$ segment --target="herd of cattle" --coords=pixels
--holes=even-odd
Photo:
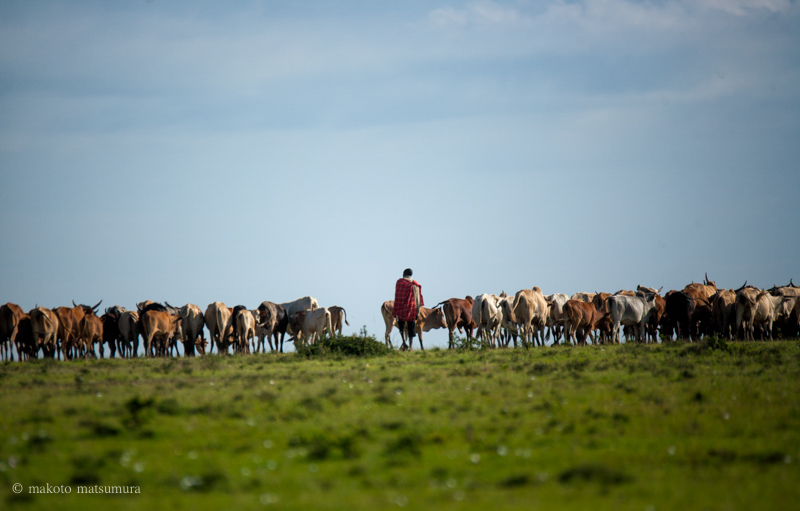
[[[637,291],[622,290],[615,293],[577,293],[571,296],[559,293],[544,295],[539,287],[521,290],[513,296],[485,294],[463,299],[453,298],[440,303],[434,308],[422,308],[416,323],[421,349],[423,332],[438,328],[447,328],[449,332],[449,348],[453,347],[455,329],[465,333],[469,341],[474,334],[489,347],[507,347],[512,340],[516,348],[518,338],[523,346],[544,346],[544,341],[553,337],[555,343],[562,341],[585,345],[588,336],[595,343],[620,343],[620,330],[624,332],[626,339],[638,342],[657,342],[659,338],[666,340],[674,337],[692,340],[711,335],[754,340],[757,333],[760,338],[797,337],[800,330],[800,288],[791,281],[788,285],[764,290],[745,284],[737,289],[720,289],[706,276],[703,283],[691,283],[682,290],[671,290],[662,297],[659,290],[638,285]],[[391,347],[390,334],[396,324],[392,317],[393,301],[387,301],[380,307],[386,324],[385,342]],[[404,335],[402,349],[411,348]]]
[[[264,339],[268,341],[271,350],[282,350],[286,333],[290,334],[290,341],[313,343],[318,335],[341,333],[343,323],[348,325],[345,309],[337,306],[322,309],[313,297],[308,296],[279,305],[265,300],[255,311],[242,306],[231,308],[220,302],[211,303],[203,313],[197,305],[188,304],[178,308],[149,301],[138,303],[136,312],[117,306],[110,307],[98,318],[97,313],[101,302],[93,306],[75,304],[71,307],[46,308],[37,306],[26,314],[18,305],[10,303],[0,306],[0,355],[3,360],[13,360],[12,345],[16,350],[21,360],[38,358],[40,352],[44,357],[69,359],[96,357],[96,347],[100,357],[104,356],[104,346],[108,346],[112,359],[118,351],[121,358],[137,356],[140,336],[143,342],[145,356],[171,356],[178,352],[177,343],[182,341],[184,356],[194,356],[196,352],[204,355],[208,346],[211,353],[216,345],[218,353],[246,353],[265,350]],[[204,327],[209,331],[210,345],[205,341]]]
[[[455,331],[463,332],[470,341],[476,336],[489,347],[506,347],[519,341],[523,347],[544,346],[547,339],[585,345],[588,336],[593,343],[619,343],[621,329],[628,340],[639,342],[655,342],[675,337],[693,340],[710,335],[751,340],[756,338],[797,337],[800,332],[800,287],[793,284],[764,290],[745,284],[738,289],[720,289],[706,277],[703,283],[691,283],[682,290],[671,290],[662,297],[659,290],[638,285],[637,291],[622,290],[614,293],[543,294],[539,287],[521,290],[513,296],[485,294],[463,299],[451,298],[431,308],[422,307],[415,323],[420,347],[424,350],[422,333],[439,328],[449,329],[449,348],[454,346]],[[262,302],[254,311],[242,306],[231,308],[220,302],[211,303],[203,313],[197,305],[188,304],[178,308],[149,301],[138,303],[136,312],[117,306],[107,308],[102,316],[97,315],[100,304],[49,309],[37,306],[26,314],[18,305],[10,303],[0,306],[0,355],[3,360],[13,360],[12,345],[22,360],[43,357],[67,359],[85,357],[104,356],[104,346],[108,346],[111,357],[137,357],[142,337],[145,356],[174,356],[181,341],[185,356],[212,353],[216,345],[218,353],[245,353],[265,351],[265,338],[272,351],[282,351],[286,333],[296,343],[313,343],[318,336],[341,334],[343,324],[349,325],[343,307],[319,307],[316,299],[307,296],[287,303]],[[393,300],[380,305],[386,328],[385,343],[392,348],[391,333],[397,324],[392,314]],[[401,332],[402,349],[412,349],[405,333]],[[204,328],[209,331],[210,343],[205,340]]]

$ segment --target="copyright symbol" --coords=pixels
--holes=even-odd
[[[15,483],[12,488],[14,492],[18,494],[22,492],[23,490],[23,486],[19,483]]]

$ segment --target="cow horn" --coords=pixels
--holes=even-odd
[[[745,281],[745,283],[739,288],[734,291],[737,292],[741,291],[746,287],[747,283],[747,281]]]
[[[705,280],[704,284],[708,285],[707,271],[705,274]]]
[[[74,302],[74,298],[72,301],[74,307],[78,307],[78,305]]]
[[[97,304],[92,307],[92,309],[96,311],[101,303],[102,303],[102,298]]]
[[[800,286],[798,286],[793,284],[793,278],[790,278],[790,287],[794,287],[795,288]]]

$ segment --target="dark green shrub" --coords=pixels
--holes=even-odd
[[[327,356],[362,357],[372,357],[388,355],[393,352],[385,344],[376,340],[374,336],[339,336],[337,337],[320,339],[314,344],[304,346],[300,345],[296,346],[298,356],[306,358],[315,358]]]

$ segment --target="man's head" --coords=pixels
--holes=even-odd
[[[411,269],[410,268],[406,268],[403,273],[403,277],[408,277],[412,276],[413,273]]]

